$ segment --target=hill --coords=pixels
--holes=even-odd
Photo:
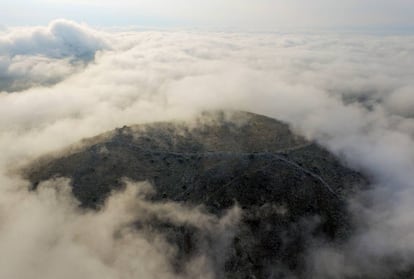
[[[263,116],[245,112],[204,112],[191,122],[163,122],[125,127],[83,141],[81,146],[54,156],[42,158],[24,169],[24,174],[32,183],[34,190],[41,181],[60,176],[72,178],[73,193],[83,207],[98,210],[111,191],[124,188],[123,177],[138,181],[149,181],[154,185],[156,193],[151,199],[155,201],[172,201],[193,205],[203,205],[209,213],[220,216],[227,209],[237,204],[242,210],[242,218],[231,246],[225,251],[226,259],[219,268],[221,278],[282,278],[291,274],[303,276],[303,257],[307,247],[316,239],[335,242],[340,242],[346,239],[353,228],[346,207],[346,197],[369,183],[362,175],[346,167],[334,156],[316,143],[308,141],[292,132],[285,123]],[[174,225],[154,220],[149,225],[167,235],[169,240],[178,247],[179,253],[175,264],[178,272],[192,254],[197,253],[197,241],[208,236],[195,227]],[[283,266],[276,272],[269,266]]]

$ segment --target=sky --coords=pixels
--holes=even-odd
[[[414,2],[410,0],[283,0],[212,0],[208,1],[202,0],[99,0],[17,0],[13,1],[0,0],[0,25],[6,26],[25,25],[44,25],[56,18],[64,18],[87,23],[94,26],[138,26],[172,28],[194,28],[253,31],[268,31],[292,29],[323,29],[366,30],[387,31],[391,30],[410,31],[414,28]]]

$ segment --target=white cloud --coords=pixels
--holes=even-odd
[[[99,50],[106,49],[109,45],[101,35],[96,31],[84,26],[65,20],[54,20],[48,27],[16,28],[2,34],[0,34],[0,91],[17,91],[37,85],[49,85],[57,83],[70,74],[80,70],[84,64],[94,59],[95,53]]]
[[[113,195],[101,211],[82,212],[71,194],[69,181],[59,179],[42,183],[38,192],[30,194],[15,192],[2,195],[0,245],[3,256],[0,260],[0,277],[25,279],[34,278],[54,279],[59,278],[103,278],[107,279],[124,278],[203,278],[207,279],[214,278],[215,274],[210,264],[212,259],[202,254],[195,256],[185,274],[176,275],[170,262],[176,256],[177,247],[169,243],[162,234],[150,229],[146,230],[134,231],[131,227],[136,220],[146,223],[150,217],[180,225],[191,225],[204,231],[214,231],[214,241],[227,246],[234,232],[234,225],[238,222],[240,211],[235,207],[220,219],[202,212],[199,208],[191,208],[172,203],[152,203],[144,200],[151,187],[145,183],[137,184],[129,183],[125,191]],[[223,254],[217,254],[213,257],[223,257]],[[200,245],[201,252],[206,248]]]
[[[65,249],[57,249],[63,240],[64,246],[73,240],[65,238],[90,234],[91,226],[79,231],[75,221],[87,219],[92,224],[100,223],[101,217],[93,215],[85,216],[76,210],[71,201],[61,208],[54,194],[15,192],[14,188],[25,183],[6,176],[9,169],[36,156],[64,147],[81,139],[124,125],[189,116],[203,109],[227,108],[248,110],[268,115],[287,121],[298,131],[320,142],[345,159],[352,166],[369,174],[377,186],[361,200],[372,200],[369,206],[356,199],[353,203],[357,217],[361,223],[357,234],[341,247],[343,251],[324,245],[312,250],[313,270],[318,278],[341,278],[349,274],[375,275],[386,276],[382,271],[385,266],[388,271],[410,264],[414,250],[411,239],[414,223],[410,216],[413,202],[412,184],[414,171],[414,120],[410,111],[414,101],[410,96],[413,86],[413,37],[334,35],[206,33],[186,32],[130,32],[106,34],[70,36],[79,48],[74,49],[65,45],[67,34],[73,34],[73,23],[67,23],[57,38],[46,40],[44,34],[32,53],[21,43],[1,49],[7,55],[21,51],[36,55],[40,52],[55,61],[49,65],[53,72],[60,72],[61,81],[52,87],[31,87],[21,92],[0,94],[0,157],[1,182],[0,217],[17,216],[16,223],[9,221],[19,234],[1,227],[0,235],[9,249],[0,249],[0,253],[12,249],[15,241],[19,251],[31,252],[46,249],[43,244],[58,239],[57,245],[47,257],[54,255],[55,266],[59,266],[58,258],[62,257],[77,267],[76,257],[81,253],[90,266],[108,274],[108,278],[118,278],[120,269],[141,268],[129,262],[111,265],[95,260],[114,250],[104,244],[115,240],[97,240],[102,246],[97,258],[95,248],[88,245],[79,250],[74,246],[64,255]],[[74,72],[65,69],[68,57],[100,49],[99,41],[91,40],[91,36],[105,39],[110,48],[97,52],[94,62]],[[7,278],[25,278],[20,273],[33,264],[28,260],[20,263],[21,252],[14,255],[17,262],[2,270],[9,272]],[[20,29],[5,35],[10,37],[34,38],[33,30]],[[157,253],[157,246],[152,243],[145,243],[159,264],[166,260]],[[34,69],[46,67],[41,57],[29,61]],[[19,69],[20,57],[15,55],[13,63],[6,61],[4,66]],[[402,265],[393,267],[383,262],[391,257],[399,261]],[[128,241],[130,236],[141,244],[144,239],[128,234],[122,241]],[[77,278],[88,278],[90,270],[83,270]],[[52,226],[69,229],[69,234],[60,230],[51,230]],[[146,270],[149,278],[158,274],[152,270]],[[48,27],[39,33],[61,30]],[[27,233],[43,237],[40,242]],[[56,278],[56,270],[50,270],[51,278]],[[192,210],[173,205],[178,210]],[[57,213],[50,220],[50,211]],[[28,220],[43,220],[39,224]],[[86,34],[97,34],[92,29]],[[54,235],[41,235],[49,231]],[[27,75],[22,69],[21,78]],[[143,255],[133,254],[140,259]]]

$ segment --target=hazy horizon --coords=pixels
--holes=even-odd
[[[43,25],[58,18],[63,18],[85,23],[97,27],[113,27],[138,26],[152,28],[176,28],[230,31],[270,32],[275,31],[306,30],[354,31],[365,32],[380,32],[384,33],[403,32],[413,33],[414,27],[414,5],[408,0],[395,0],[338,1],[318,0],[313,1],[299,0],[292,1],[284,0],[262,0],[251,2],[243,0],[213,1],[207,1],[195,0],[191,1],[179,0],[168,1],[164,0],[115,1],[79,0],[72,1],[44,0],[9,1],[1,0],[0,5],[0,26]]]

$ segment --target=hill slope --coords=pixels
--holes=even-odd
[[[71,177],[73,192],[83,206],[97,209],[112,191],[123,187],[122,178],[126,177],[138,181],[149,180],[157,191],[152,200],[167,200],[205,206],[210,213],[219,215],[236,203],[243,209],[242,219],[232,245],[227,252],[228,256],[222,268],[226,278],[268,278],[272,274],[277,278],[293,274],[303,277],[303,252],[312,239],[321,238],[337,241],[344,240],[352,229],[346,209],[345,196],[368,182],[362,175],[343,166],[334,156],[318,145],[293,134],[287,125],[276,120],[247,112],[211,112],[200,115],[195,121],[175,123],[157,123],[121,128],[83,142],[82,147],[57,157],[42,159],[25,169],[25,174],[35,188],[40,181],[58,176]],[[177,260],[177,273],[190,254],[197,252],[197,242],[202,234],[195,228],[154,222],[150,225],[166,234],[179,249]],[[276,273],[272,266],[281,266]]]

